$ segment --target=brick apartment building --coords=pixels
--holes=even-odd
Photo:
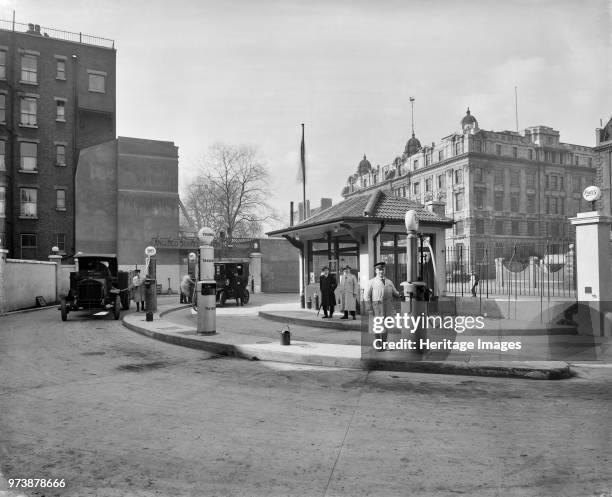
[[[592,147],[560,142],[560,132],[548,126],[527,127],[522,133],[511,131],[489,131],[480,129],[477,120],[469,110],[460,122],[460,131],[451,133],[439,142],[422,146],[413,133],[407,143],[403,154],[388,165],[373,167],[366,157],[359,163],[356,173],[349,177],[342,193],[345,198],[370,190],[383,189],[421,203],[433,202],[437,213],[455,220],[454,226],[446,231],[446,245],[482,250],[485,245],[516,243],[526,244],[545,243],[547,239],[570,239],[571,227],[568,218],[580,211],[591,208],[582,198],[582,190],[596,181],[596,153]]]
[[[74,218],[75,214],[75,175],[79,151],[86,147],[114,139],[116,135],[116,54],[114,41],[82,34],[66,32],[34,25],[0,21],[0,246],[9,250],[9,258],[46,259],[54,245],[60,248],[60,253],[71,254],[75,248]]]

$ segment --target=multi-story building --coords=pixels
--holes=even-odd
[[[610,118],[606,125],[596,129],[596,145],[594,148],[596,155],[596,161],[597,178],[596,185],[600,187],[602,192],[602,197],[597,203],[598,210],[608,216],[612,215],[612,118]]]
[[[87,35],[0,20],[0,245],[9,250],[9,257],[45,260],[55,245],[62,253],[71,254],[75,247],[74,215],[75,211],[75,192],[74,179],[80,150],[91,145],[114,139],[116,134],[116,94],[115,90],[116,54],[113,41]]]
[[[349,177],[342,193],[345,198],[365,190],[384,189],[422,203],[434,202],[435,211],[454,220],[454,228],[447,230],[446,245],[470,247],[477,250],[486,244],[519,243],[526,244],[544,242],[548,239],[562,239],[570,237],[570,225],[568,218],[589,207],[582,198],[582,190],[595,182],[594,148],[560,142],[560,132],[548,126],[535,126],[525,129],[522,133],[511,131],[488,131],[480,129],[477,120],[468,110],[460,122],[461,131],[450,134],[437,143],[422,146],[412,133],[403,154],[388,165],[373,167],[365,156],[360,163],[356,173]]]

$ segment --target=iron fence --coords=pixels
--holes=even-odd
[[[543,243],[505,243],[481,244],[471,248],[460,245],[448,246],[446,250],[446,288],[447,294],[466,296],[475,294],[485,297],[506,295],[511,296],[555,297],[576,298],[576,268],[574,242],[569,240],[548,240]],[[478,280],[478,285],[474,288],[474,282]]]
[[[10,31],[30,34],[50,38],[83,44],[113,49],[114,47],[114,40],[79,32],[79,33],[55,29],[32,24],[26,24],[9,20],[0,19],[0,29]]]

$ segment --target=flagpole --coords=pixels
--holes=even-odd
[[[305,152],[304,123],[301,124],[302,130],[302,136],[300,153],[302,180],[303,190],[302,219],[304,222],[307,216],[306,213],[306,173]],[[302,279],[303,285],[301,299],[301,308],[305,308],[306,291],[307,283],[306,279],[307,275],[307,252],[306,241],[302,241],[303,245],[302,252]]]

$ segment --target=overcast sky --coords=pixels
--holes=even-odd
[[[272,172],[273,206],[288,218],[288,201],[301,199],[301,186],[296,182],[299,159],[300,123],[305,122],[308,177],[307,193],[315,207],[324,195],[340,201],[340,191],[365,152],[372,165],[386,164],[402,153],[410,132],[410,95],[415,97],[415,132],[422,143],[435,142],[457,130],[468,105],[483,130],[515,129],[514,86],[518,86],[519,128],[541,124],[559,129],[563,142],[594,146],[594,129],[612,115],[611,38],[611,9],[609,0],[445,0],[305,1],[283,0],[200,1],[122,0],[0,0],[0,17],[10,20],[15,9],[16,21],[113,38],[117,52],[117,135],[174,141],[179,148],[181,186],[197,171],[198,158],[216,141],[257,146]]]

